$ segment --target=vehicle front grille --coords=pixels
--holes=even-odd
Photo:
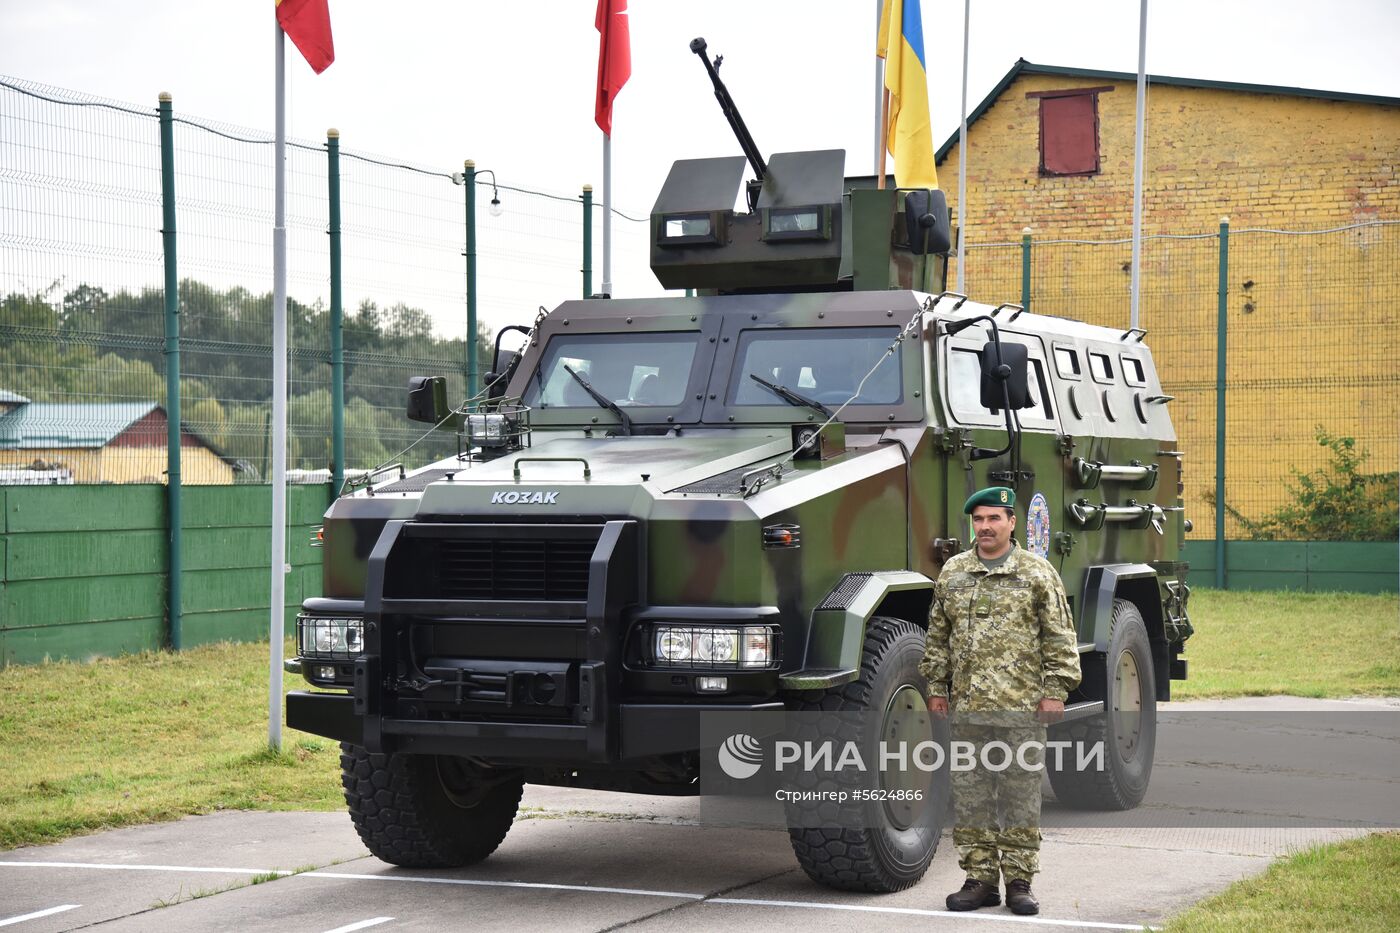
[[[585,600],[587,596],[590,559],[596,545],[596,539],[545,539],[479,540],[441,539],[434,541],[439,591],[428,598],[496,600]]]
[[[387,562],[384,595],[388,598],[428,600],[475,600],[499,602],[582,602],[587,600],[591,559],[602,532],[602,526],[457,525],[410,525],[394,546]]]

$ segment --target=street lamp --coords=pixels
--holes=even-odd
[[[467,315],[466,366],[467,398],[474,398],[479,388],[477,349],[476,227],[475,220],[475,198],[476,178],[477,174],[491,174],[492,196],[489,206],[490,216],[499,217],[503,212],[494,171],[488,170],[477,171],[473,160],[465,160],[463,173],[454,173],[451,177],[453,184],[465,186],[465,240]]]

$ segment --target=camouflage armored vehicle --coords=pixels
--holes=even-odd
[[[760,155],[697,40],[746,155],[676,162],[651,212],[652,266],[663,287],[698,290],[698,297],[568,301],[524,328],[523,353],[498,351],[486,396],[449,409],[440,378],[412,380],[408,415],[458,431],[461,454],[410,473],[379,477],[334,502],[324,521],[324,596],[305,601],[296,667],[316,690],[290,695],[288,724],[343,742],[343,785],[354,824],[374,855],[401,866],[459,866],[487,857],[508,833],[526,782],[661,794],[695,794],[702,760],[698,718],[708,710],[860,710],[893,729],[927,691],[918,667],[934,581],[946,559],[971,544],[962,502],[974,489],[999,483],[1016,489],[1021,543],[1060,568],[1079,634],[1084,683],[1069,699],[1066,730],[1100,734],[1110,752],[1103,772],[1053,774],[1056,796],[1073,807],[1128,808],[1142,800],[1152,768],[1155,705],[1185,673],[1186,599],[1180,460],[1166,402],[1145,336],[973,301],[941,290],[950,230],[941,192],[877,189],[873,179],[845,179],[841,150]],[[946,813],[931,804],[903,818],[873,802],[869,828],[858,832],[792,827],[792,846],[802,866],[818,882],[858,890],[893,891],[918,881],[932,857]],[[736,210],[747,160],[754,170],[744,211]]]

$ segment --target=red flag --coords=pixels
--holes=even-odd
[[[611,135],[612,108],[615,97],[630,77],[630,37],[627,8],[627,0],[598,0],[595,25],[600,34],[600,45],[597,90],[595,106],[595,121],[607,137]]]
[[[294,44],[315,72],[320,75],[334,60],[334,50],[328,6],[328,0],[276,0],[276,14],[279,25],[285,34]]]

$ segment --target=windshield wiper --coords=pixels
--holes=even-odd
[[[628,415],[614,402],[594,389],[586,379],[567,364],[563,364],[563,368],[589,395],[598,405],[616,414],[621,423],[622,431],[625,436],[632,436],[631,420]]]
[[[792,405],[810,408],[829,418],[833,417],[833,412],[825,405],[819,402],[808,398],[784,386],[773,383],[755,374],[750,373],[749,377],[776,394]]]

